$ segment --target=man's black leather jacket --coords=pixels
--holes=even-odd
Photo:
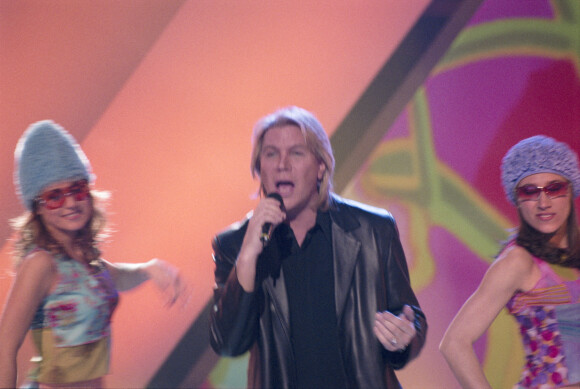
[[[341,352],[350,388],[400,388],[394,372],[418,355],[426,340],[427,322],[410,285],[408,269],[394,218],[386,211],[334,196],[329,212],[331,217],[335,280],[335,295]],[[237,279],[235,264],[248,223],[247,218],[217,235],[213,241],[215,272],[214,308],[211,315],[210,332],[211,345],[218,354],[225,356],[238,356],[250,350],[248,388],[295,388],[294,363],[290,342],[288,305],[281,266],[274,249],[267,246],[258,259],[256,289],[251,293],[244,292]],[[375,312],[387,310],[398,314],[404,305],[410,305],[415,310],[417,335],[404,352],[390,352],[384,348],[373,333]]]

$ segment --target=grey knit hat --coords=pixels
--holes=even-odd
[[[15,166],[14,179],[17,193],[26,208],[32,210],[34,200],[46,186],[60,181],[86,179],[90,182],[94,181],[95,177],[92,173],[90,163],[78,144],[72,136],[59,125],[49,120],[45,120],[34,123],[28,127],[19,140],[15,150]]]
[[[554,173],[562,176],[571,182],[575,199],[580,195],[580,169],[577,155],[566,143],[559,142],[552,138],[542,135],[538,135],[523,140],[519,142],[510,149],[503,158],[501,168],[501,176],[504,190],[509,201],[516,205],[517,201],[515,191],[517,184],[524,178],[530,175],[538,173]]]

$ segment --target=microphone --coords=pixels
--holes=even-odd
[[[266,222],[262,227],[262,231],[260,237],[260,239],[263,245],[265,245],[269,242],[271,238],[271,234],[272,224],[268,222]],[[283,211],[284,209],[284,205],[283,200],[280,194],[276,192],[273,192],[269,194],[268,193],[267,197],[276,199],[280,203],[280,207]]]

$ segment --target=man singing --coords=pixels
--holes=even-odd
[[[298,107],[286,107],[263,118],[254,127],[251,166],[252,175],[260,180],[261,201],[249,216],[216,236],[213,242],[215,269],[214,307],[211,316],[210,340],[215,352],[225,356],[238,356],[250,350],[248,388],[401,388],[394,371],[401,368],[418,355],[426,340],[427,324],[410,284],[407,264],[393,216],[387,211],[340,198],[332,192],[334,159],[329,139],[321,124],[310,112]]]

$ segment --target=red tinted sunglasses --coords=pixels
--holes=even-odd
[[[72,196],[77,201],[82,201],[87,199],[90,191],[88,181],[83,179],[73,182],[69,187],[53,189],[42,193],[37,199],[38,203],[44,205],[47,209],[52,210],[57,209],[63,206],[65,201],[66,197]]]
[[[542,191],[551,199],[562,196],[566,196],[568,192],[569,182],[565,181],[558,181],[542,187],[531,185],[524,185],[516,188],[516,193],[518,200],[525,201],[533,201],[538,200]]]

